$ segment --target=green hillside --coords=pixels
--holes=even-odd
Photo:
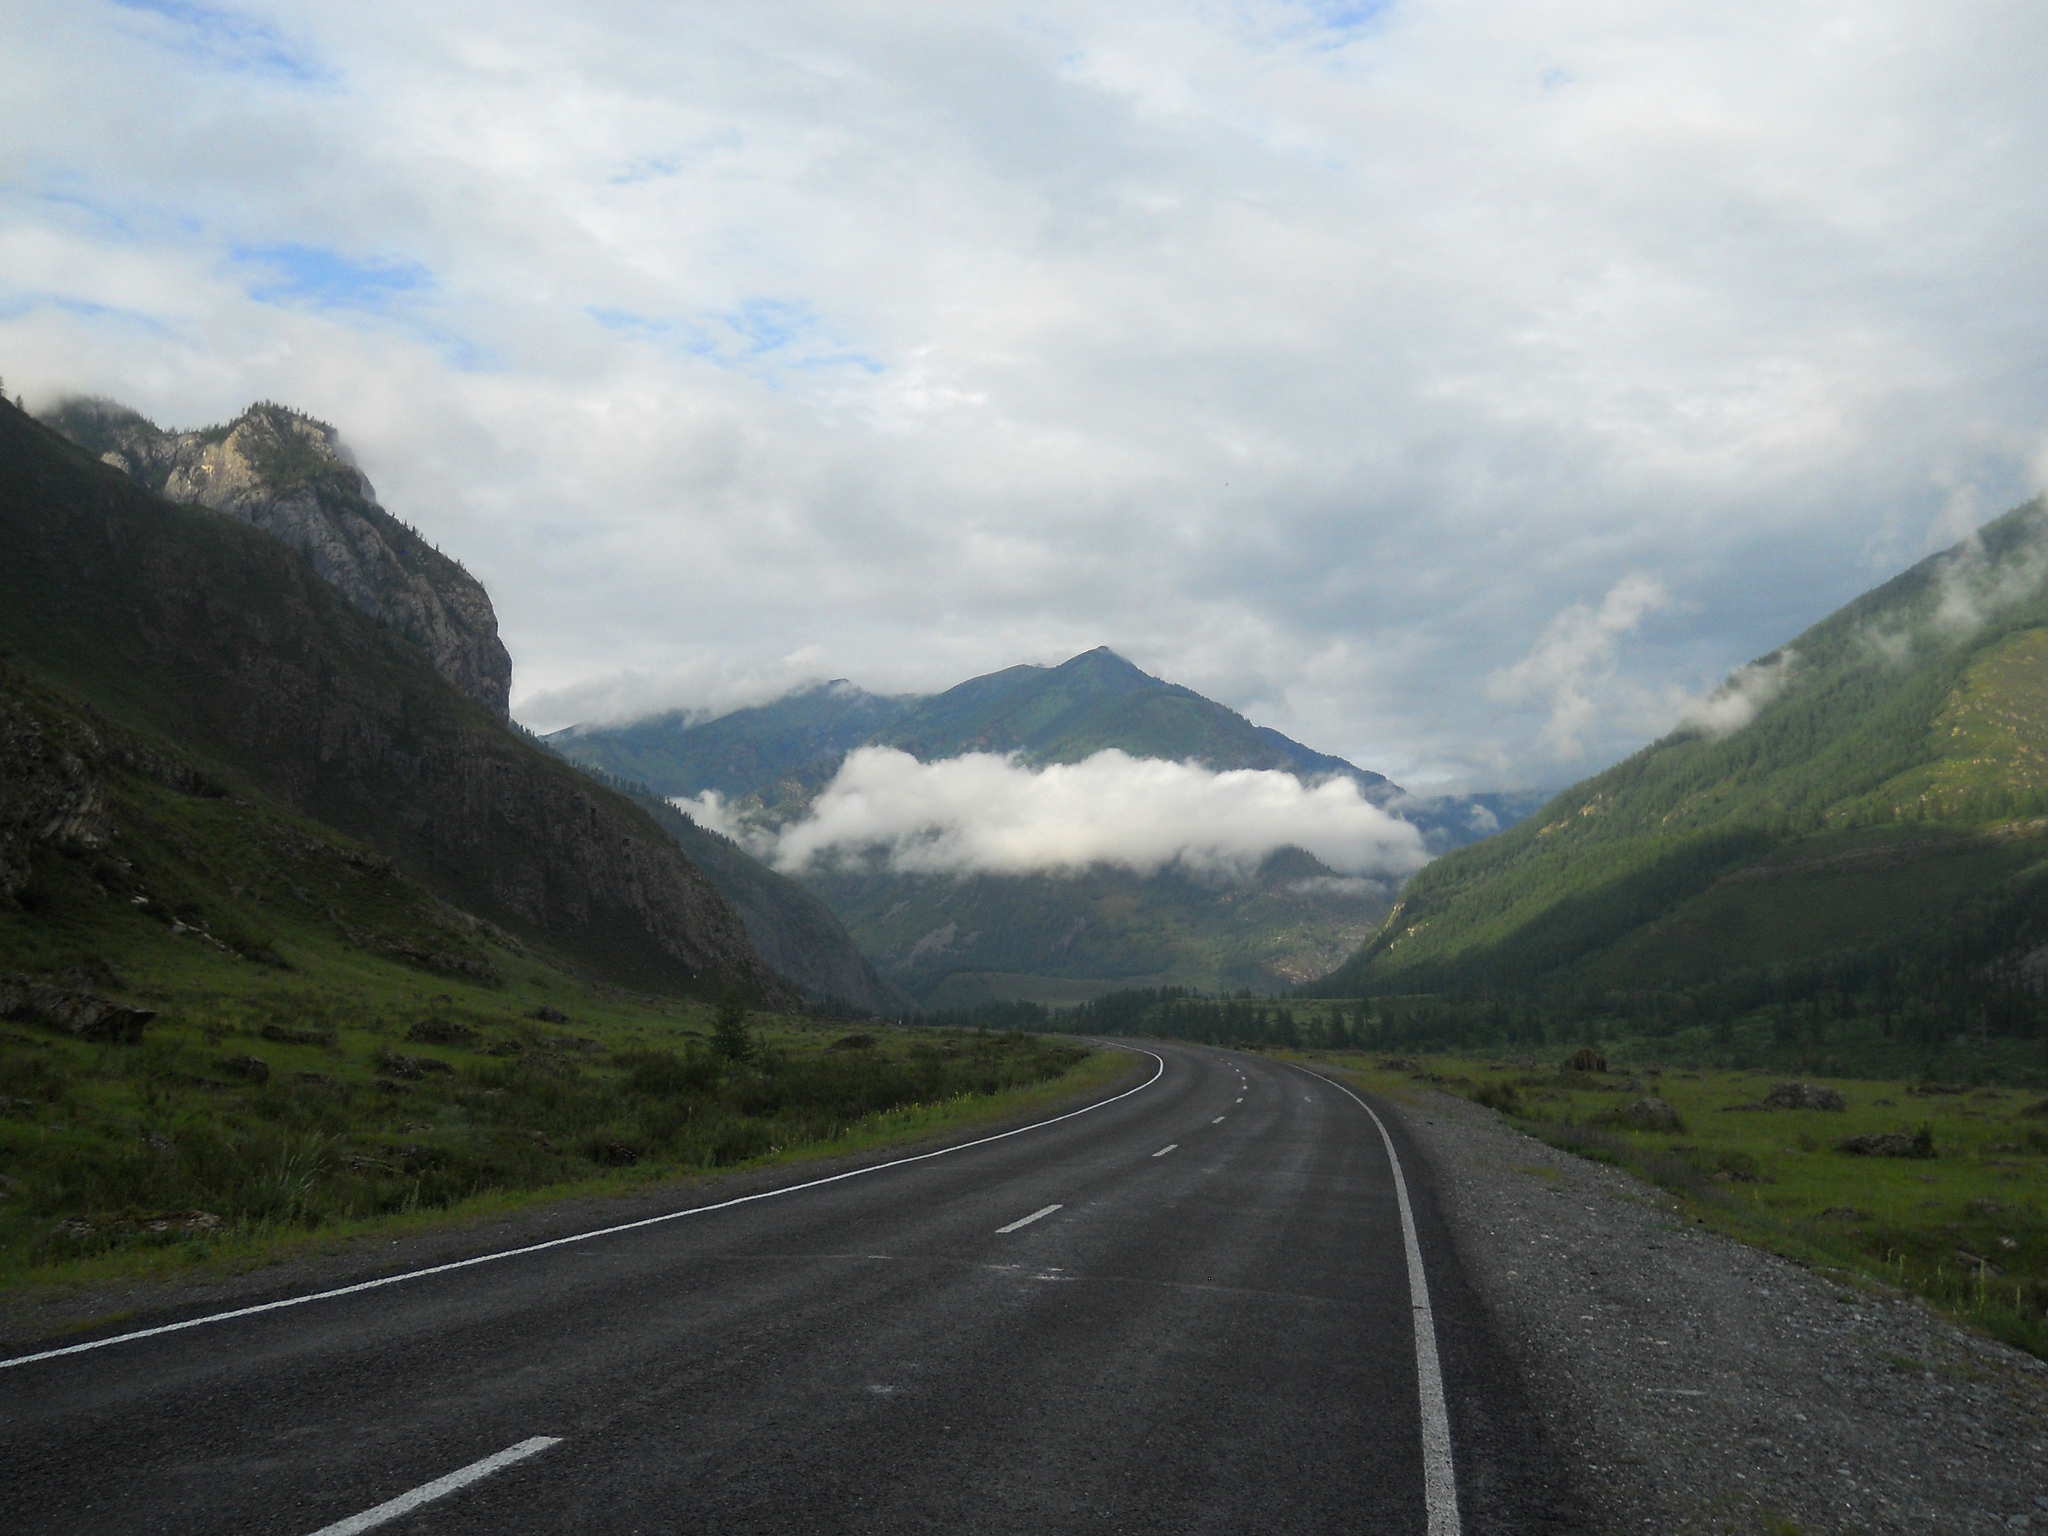
[[[90,706],[114,724],[177,745],[238,794],[245,788],[373,847],[426,889],[558,959],[610,980],[657,992],[715,992],[733,985],[793,1003],[748,943],[738,916],[645,813],[520,736],[437,675],[420,648],[349,603],[299,552],[221,512],[168,502],[16,410],[0,413],[0,641],[27,673]]]
[[[831,906],[887,978],[931,1005],[942,1006],[963,987],[1004,997],[1038,997],[1052,981],[1284,991],[1324,973],[1373,931],[1391,899],[1386,886],[1344,879],[1299,848],[1271,854],[1253,878],[1243,883],[1203,879],[1173,868],[1147,876],[1103,866],[1071,875],[934,877],[825,868],[806,873],[803,881]]]
[[[1787,680],[1744,727],[1719,736],[1688,726],[1568,791],[1504,835],[1443,857],[1414,877],[1381,931],[1347,965],[1314,986],[1316,994],[1593,995],[1688,991],[1708,1008],[1738,1009],[1766,997],[1827,997],[1835,1009],[1928,1007],[1959,1027],[1994,1028],[2030,1013],[2031,952],[2048,938],[2048,594],[2048,513],[2037,500],[1984,527],[1977,539],[1925,561],[1817,624],[1747,674]]]

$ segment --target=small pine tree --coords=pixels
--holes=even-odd
[[[719,1002],[714,1020],[712,1047],[718,1054],[735,1063],[747,1062],[756,1054],[756,1042],[747,1028],[748,1011],[745,1000],[733,994],[729,994]]]

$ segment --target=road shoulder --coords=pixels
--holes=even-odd
[[[1782,1258],[1686,1224],[1661,1191],[1518,1134],[1481,1106],[1434,1093],[1393,1109],[1429,1163],[1442,1214],[1467,1275],[1519,1363],[1550,1442],[1567,1457],[1574,1490],[1602,1531],[1813,1533],[2048,1531],[2048,1365],[1949,1323],[1914,1298],[1835,1283]]]

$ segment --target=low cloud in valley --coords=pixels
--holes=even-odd
[[[712,794],[674,802],[706,825],[739,838],[787,873],[821,862],[853,864],[875,861],[896,872],[936,875],[1052,873],[1108,864],[1148,875],[1172,864],[1199,875],[1242,880],[1272,851],[1290,845],[1308,850],[1345,878],[1406,876],[1426,861],[1418,831],[1367,802],[1346,778],[1306,786],[1288,772],[1256,770],[1213,772],[1198,765],[1137,758],[1110,749],[1077,763],[1030,768],[1007,756],[972,754],[926,763],[891,747],[853,751],[803,819],[774,831],[748,827]]]

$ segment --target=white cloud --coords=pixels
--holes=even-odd
[[[2048,415],[2048,201],[2048,115],[2037,110],[2048,10],[1993,0],[1798,8],[1767,0],[1679,0],[1653,7],[1397,0],[1354,28],[1299,5],[868,3],[756,7],[624,0],[122,7],[28,0],[0,9],[0,366],[10,391],[100,390],[177,426],[224,419],[258,396],[288,400],[339,425],[388,504],[475,570],[497,601],[524,706],[716,705],[725,681],[816,649],[817,671],[881,690],[937,687],[1020,660],[1055,662],[1098,643],[1404,782],[1506,776],[1575,744],[1583,761],[1638,744],[1669,679],[1719,677],[1870,584],[1941,511],[1994,513],[2031,491]],[[1587,670],[1505,709],[1488,688],[1557,613],[1646,570],[1688,602]]]
[[[1786,647],[1773,655],[1744,665],[1729,676],[1721,686],[1684,710],[1678,725],[1717,739],[1730,735],[1749,725],[1759,711],[1784,693],[1796,676],[1800,658],[1792,647]]]
[[[574,725],[605,726],[677,710],[703,721],[747,707],[763,704],[821,685],[826,660],[820,648],[811,645],[784,657],[753,662],[750,658],[708,655],[690,658],[690,664],[655,676],[631,671],[581,681],[562,688],[526,694],[514,704],[514,714],[531,729],[546,732]]]
[[[1581,603],[1571,605],[1552,620],[1528,655],[1489,680],[1489,695],[1504,702],[1517,703],[1533,699],[1547,703],[1548,717],[1537,738],[1538,745],[1559,759],[1577,758],[1584,753],[1586,734],[1598,723],[1602,708],[1597,698],[1615,678],[1618,640],[1637,629],[1646,616],[1670,604],[1662,582],[1639,572],[1626,575],[1609,590],[1597,608]]]
[[[1302,847],[1345,876],[1405,876],[1427,861],[1418,832],[1365,801],[1348,779],[1307,787],[1287,772],[1242,770],[1214,772],[1196,765],[1133,757],[1112,749],[1077,763],[1028,768],[1003,755],[974,754],[927,763],[890,748],[862,748],[851,754],[802,820],[772,831],[741,824],[715,795],[673,802],[708,826],[740,838],[784,871],[796,872],[817,861],[860,862],[874,857],[897,872],[937,875],[980,873],[1021,875],[1113,865],[1147,875],[1169,865],[1234,879],[1248,875],[1276,848]]]

